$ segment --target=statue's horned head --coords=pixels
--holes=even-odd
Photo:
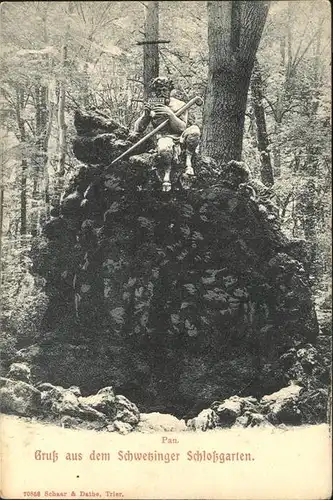
[[[163,94],[166,92],[170,93],[174,88],[174,86],[172,80],[167,77],[158,77],[154,79],[153,79],[151,83],[151,88],[158,94]]]

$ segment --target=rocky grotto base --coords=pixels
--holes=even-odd
[[[196,176],[189,190],[181,184],[182,162],[173,169],[172,191],[163,193],[152,144],[111,166],[111,161],[131,146],[127,130],[112,120],[95,112],[77,111],[75,115],[76,137],[72,148],[80,164],[62,198],[32,249],[33,271],[44,278],[48,304],[41,331],[34,344],[18,351],[5,377],[0,378],[2,412],[53,422],[61,426],[112,432],[206,430],[217,428],[315,424],[327,421],[330,381],[330,329],[319,325],[310,290],[306,244],[302,241],[290,240],[283,234],[269,190],[253,179],[245,165],[239,162],[217,165],[213,160],[197,156],[194,160]]]

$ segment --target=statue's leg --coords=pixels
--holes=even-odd
[[[186,158],[185,156],[185,173],[195,175],[192,167],[192,158],[198,147],[200,138],[200,128],[196,125],[192,125],[186,129],[183,133],[183,140]]]
[[[172,164],[174,143],[173,139],[170,137],[162,137],[158,139],[157,146],[158,161],[159,167],[163,173],[163,179],[162,190],[166,192],[171,190],[171,184],[170,177]]]
[[[182,183],[185,188],[190,186],[188,184],[191,178],[194,178],[195,174],[192,164],[193,155],[197,152],[200,139],[200,128],[196,125],[192,125],[185,130],[182,135],[181,141],[183,145],[183,149],[185,150],[185,170],[183,176],[182,175],[183,181]]]

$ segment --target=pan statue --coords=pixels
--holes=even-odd
[[[151,85],[151,93],[144,105],[144,112],[137,120],[134,125],[134,135],[140,136],[150,125],[154,129],[159,128],[154,135],[157,154],[157,173],[162,182],[162,189],[165,193],[171,190],[171,182],[170,178],[171,170],[173,165],[179,165],[181,157],[185,158],[184,172],[181,176],[181,184],[186,189],[190,188],[191,182],[195,177],[195,174],[192,163],[193,156],[197,152],[200,138],[200,128],[196,125],[192,125],[188,126],[188,110],[191,105],[196,104],[202,104],[201,98],[195,98],[186,104],[182,101],[172,96],[171,92],[174,88],[172,81],[167,77],[160,76],[152,80]]]

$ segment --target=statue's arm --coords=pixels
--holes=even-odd
[[[172,112],[173,113],[169,115],[169,122],[172,129],[175,133],[177,133],[181,134],[186,129],[188,116],[187,111],[186,112],[179,117],[178,117]]]
[[[135,121],[134,126],[134,132],[137,133],[141,133],[145,131],[149,124],[151,119],[149,115],[150,114],[144,113]]]
[[[184,113],[179,117],[176,116],[174,111],[168,106],[160,104],[154,107],[155,116],[160,116],[169,120],[169,125],[173,133],[180,135],[187,127],[187,112]]]

